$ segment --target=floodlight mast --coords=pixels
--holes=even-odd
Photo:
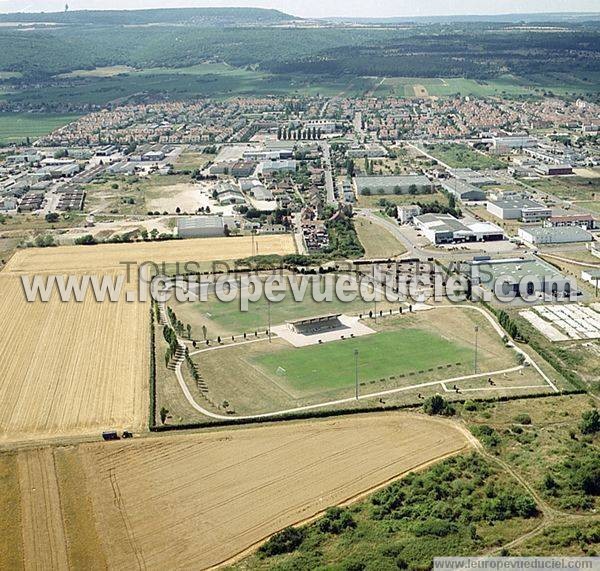
[[[355,397],[358,402],[359,399],[359,385],[358,364],[358,357],[359,353],[358,349],[354,349],[355,365]]]
[[[272,341],[271,324],[271,301],[272,300],[268,299],[268,331],[269,343],[273,342]]]
[[[478,335],[479,327],[475,326],[474,330],[475,334],[475,345],[474,366],[474,373],[476,374],[478,371]]]

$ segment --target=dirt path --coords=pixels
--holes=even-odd
[[[18,466],[22,504],[22,529],[24,550],[25,570],[57,570],[68,569],[67,543],[63,523],[59,487],[55,471],[53,451],[49,448],[18,453]]]
[[[549,505],[533,486],[507,462],[496,456],[487,452],[481,443],[469,430],[463,422],[459,426],[462,433],[479,454],[491,463],[495,465],[508,474],[533,497],[541,514],[541,518],[539,524],[533,529],[503,545],[489,550],[485,555],[497,555],[503,551],[516,547],[529,539],[538,535],[550,526],[554,524],[564,524],[570,522],[586,520],[594,521],[600,519],[600,514],[574,514],[559,510]]]

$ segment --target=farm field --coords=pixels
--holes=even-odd
[[[354,223],[359,239],[365,250],[365,258],[391,258],[405,253],[406,249],[402,243],[390,232],[380,226],[362,218],[357,218]]]
[[[0,275],[0,289],[3,293],[0,304],[3,326],[0,334],[0,443],[46,436],[96,433],[109,428],[139,429],[144,425],[147,414],[148,326],[148,307],[142,304],[126,303],[124,297],[117,303],[97,303],[89,294],[83,303],[62,303],[55,293],[48,303],[28,303],[23,294],[20,277],[4,272]]]
[[[583,93],[595,90],[596,80],[583,81],[575,76],[568,74],[549,74],[527,78],[523,78],[508,74],[499,76],[492,80],[458,78],[444,78],[386,77],[376,90],[376,96],[416,97],[449,96],[455,95],[484,97],[491,96],[511,97],[527,95],[532,96],[541,96],[545,90],[551,91],[556,94],[577,93]]]
[[[78,115],[31,114],[7,113],[0,113],[0,144],[15,143],[20,143],[25,142],[28,137],[32,141],[57,129],[77,119]]]
[[[322,79],[318,76],[288,75],[274,75],[259,71],[248,71],[237,68],[205,68],[201,65],[187,68],[187,73],[177,69],[146,70],[139,73],[134,72],[124,75],[102,76],[92,76],[64,79],[43,90],[29,88],[4,96],[9,102],[16,104],[45,104],[79,105],[83,104],[104,105],[110,102],[122,103],[138,93],[168,93],[183,99],[197,97],[223,98],[248,95],[256,96],[265,95],[313,95],[318,94],[329,96],[345,93],[349,96],[362,95],[373,85],[373,80],[361,77],[347,78],[330,78]]]
[[[0,312],[4,325],[0,333],[0,443],[41,437],[97,433],[105,429],[139,429],[145,425],[148,409],[146,388],[148,376],[149,304],[127,302],[124,292],[117,303],[96,303],[90,292],[82,303],[62,303],[55,291],[48,303],[26,301],[21,284],[21,274],[32,274],[43,268],[43,273],[103,274],[115,279],[124,270],[119,261],[136,260],[166,261],[223,257],[229,259],[251,254],[251,238],[222,239],[182,241],[128,245],[118,248],[108,246],[90,247],[78,246],[38,250],[34,249],[20,250],[9,262],[0,275]],[[294,251],[292,238],[287,235],[260,239],[263,250],[281,253]],[[125,290],[135,289],[132,282]]]
[[[408,472],[468,448],[466,437],[454,423],[409,413],[387,413],[259,427],[147,438],[111,444],[82,444],[77,447],[20,451],[16,454],[19,478],[11,480],[13,486],[30,486],[16,501],[24,517],[10,520],[7,531],[23,539],[11,548],[11,560],[32,565],[31,550],[38,546],[37,560],[49,563],[47,568],[103,568],[119,569],[142,568],[202,569],[229,560],[284,527],[311,518],[328,507],[351,500]],[[88,502],[72,502],[70,487],[89,497]],[[39,517],[29,518],[35,506]],[[69,541],[55,542],[59,535]]]
[[[192,261],[225,261],[252,256],[252,237],[243,237],[176,240],[161,242],[143,242],[131,244],[105,244],[90,246],[66,246],[58,248],[34,249],[20,250],[9,262],[5,270],[14,273],[24,273],[37,271],[43,267],[44,272],[71,271],[97,271],[113,269],[124,269],[123,262],[137,262],[152,261],[156,263],[169,263]],[[261,254],[289,254],[297,252],[292,235],[256,236],[255,241],[259,246]]]

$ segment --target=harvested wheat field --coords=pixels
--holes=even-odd
[[[117,303],[96,303],[90,291],[82,304],[72,301],[62,304],[55,292],[49,303],[28,303],[23,296],[21,275],[40,273],[107,275],[113,277],[125,271],[121,261],[206,261],[244,257],[252,254],[252,241],[249,237],[188,240],[153,243],[102,245],[20,250],[0,275],[0,316],[3,326],[0,331],[0,443],[41,437],[91,433],[110,428],[142,429],[145,423],[148,409],[149,304],[126,302],[124,292]],[[289,253],[295,251],[292,236],[256,237],[260,253]],[[126,287],[135,289],[133,282]]]
[[[81,445],[76,451],[85,467],[98,531],[109,568],[118,569],[203,569],[229,560],[283,527],[311,518],[328,507],[348,501],[408,471],[464,449],[468,445],[464,435],[451,423],[415,414],[387,413],[205,433],[149,438],[127,443]]]
[[[197,262],[205,262],[231,260],[252,256],[252,236],[241,237],[176,240],[160,242],[144,242],[129,244],[104,244],[92,246],[65,246],[58,248],[32,249],[21,250],[12,257],[4,271],[11,273],[89,271],[99,271],[111,269],[125,269],[123,263],[151,261],[158,263],[168,263],[192,261]],[[289,254],[297,252],[292,234],[285,235],[256,236],[255,241],[260,255],[275,254]]]
[[[20,277],[2,273],[0,277],[0,313],[3,325],[0,331],[0,443],[42,437],[89,433],[108,428],[142,428],[148,412],[147,388],[149,349],[149,308],[147,304],[127,303],[123,297],[116,303],[97,303],[89,293],[83,302],[62,303],[55,293],[47,304],[40,302],[28,303],[23,294]]]
[[[469,444],[463,432],[453,422],[417,414],[396,412],[352,416],[335,419],[282,423],[268,426],[149,437],[128,441],[24,450],[0,456],[0,505],[3,509],[0,513],[0,556],[14,568],[35,569],[203,569],[229,562],[282,528],[311,519],[329,507],[352,501],[404,474],[466,449]]]

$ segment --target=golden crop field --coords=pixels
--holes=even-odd
[[[21,560],[25,568],[60,568],[87,569],[204,569],[229,561],[284,527],[308,520],[331,506],[353,501],[391,480],[469,447],[468,441],[456,423],[421,415],[397,412],[278,424],[268,426],[149,437],[120,442],[84,444],[74,447],[22,451],[0,460],[0,473],[13,474],[4,487],[20,500],[11,513],[0,513],[0,527],[6,534],[0,538],[0,554],[16,564]]]
[[[92,246],[66,246],[58,248],[28,249],[18,251],[9,262],[5,270],[12,273],[43,272],[96,271],[111,269],[124,269],[123,263],[151,261],[158,263],[168,263],[192,261],[197,262],[206,262],[232,260],[252,256],[252,236],[241,237],[192,239],[157,242],[143,242],[131,244],[104,244]],[[290,254],[296,252],[293,236],[289,234],[284,235],[258,236],[254,238],[259,254]]]
[[[119,262],[151,260],[157,262],[229,260],[252,255],[252,237],[171,241],[157,243],[119,244],[19,250],[0,274],[0,319],[3,325],[0,332],[0,443],[41,437],[91,433],[110,428],[142,429],[148,414],[149,304],[127,302],[123,294],[117,303],[96,303],[90,292],[82,303],[60,301],[56,293],[48,303],[25,301],[20,278],[23,274],[124,275],[125,268]],[[255,237],[261,254],[295,252],[293,237],[282,236]]]
[[[149,308],[147,304],[128,303],[123,299],[116,303],[97,303],[89,293],[83,303],[62,303],[56,294],[46,303],[25,301],[19,276],[0,274],[0,313],[3,325],[0,331],[0,442],[35,438],[40,436],[88,433],[111,427],[141,429],[147,416],[148,404],[147,388],[149,355]]]

